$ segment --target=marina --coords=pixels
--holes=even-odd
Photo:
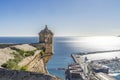
[[[119,50],[111,50],[109,51],[101,51],[91,52],[80,54],[82,53],[73,54],[71,55],[75,63],[74,64],[69,64],[65,74],[66,74],[66,80],[68,79],[69,80],[117,80],[111,76],[107,75],[110,73],[116,73],[120,72],[120,67],[119,62],[120,64],[120,58],[116,56],[120,55],[119,54]],[[92,58],[95,56],[99,56],[103,55],[104,52],[104,56],[109,54],[110,55],[106,58],[102,57]],[[77,77],[73,74],[77,74],[79,71],[79,75]],[[72,79],[75,78],[77,79]],[[72,67],[70,66],[72,65]],[[118,52],[115,52],[116,51]]]

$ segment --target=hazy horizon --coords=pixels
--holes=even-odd
[[[64,35],[60,36],[55,35],[54,37],[70,37],[68,38],[75,37],[119,37],[119,35],[114,36],[112,35],[103,35],[105,36],[101,35],[98,35],[94,36],[96,35],[86,36],[78,36],[72,35],[68,35],[62,36]],[[13,35],[4,35],[0,36],[1,37],[40,37],[37,35],[24,35],[26,36],[22,35],[18,35],[20,36],[16,35],[17,36]]]

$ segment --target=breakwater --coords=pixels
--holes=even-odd
[[[70,74],[66,76],[68,77],[66,78],[69,78],[69,80],[73,80],[71,79],[74,78],[84,80],[102,80],[106,79],[111,80],[116,80],[116,79],[110,76],[105,73],[103,73],[105,72],[101,70],[104,69],[102,70],[106,69],[102,67],[101,68],[95,67],[96,68],[98,69],[96,70],[100,69],[100,72],[95,72],[93,69],[94,67],[91,67],[91,62],[87,62],[87,58],[86,57],[82,57],[83,55],[84,54],[81,55],[77,54],[73,54],[71,55],[74,61],[76,64],[75,64],[73,64],[71,65],[74,66],[73,69],[69,69],[69,67],[71,64],[69,65],[68,64],[68,69],[66,73],[66,74]],[[79,71],[81,68],[81,73],[83,74],[79,74],[78,77],[74,77],[77,75],[74,75],[78,73],[74,71],[74,72],[73,74],[71,70],[74,70]],[[76,65],[77,63],[78,66],[78,63],[80,67],[76,67]],[[94,66],[93,63],[92,66]],[[120,59],[115,59],[118,60]],[[115,61],[114,59],[113,61]]]

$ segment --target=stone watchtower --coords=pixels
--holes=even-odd
[[[45,25],[45,27],[39,34],[39,43],[44,45],[45,51],[45,53],[49,54],[53,54],[53,49],[54,45],[53,47],[54,43],[54,35],[52,31],[48,29],[47,25]]]

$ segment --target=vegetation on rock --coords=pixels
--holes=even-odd
[[[25,71],[27,71],[27,66],[24,66],[20,68],[20,70]]]
[[[40,53],[41,56],[44,56],[45,54],[46,53],[42,50]]]
[[[10,60],[5,63],[1,65],[1,66],[5,68],[18,70],[22,70],[26,71],[28,69],[26,68],[28,67],[24,66],[20,68],[18,65],[19,62],[22,61],[23,58],[34,55],[35,51],[25,51],[17,49],[13,49],[17,51],[12,53],[10,53],[14,55],[14,59],[8,59]]]

